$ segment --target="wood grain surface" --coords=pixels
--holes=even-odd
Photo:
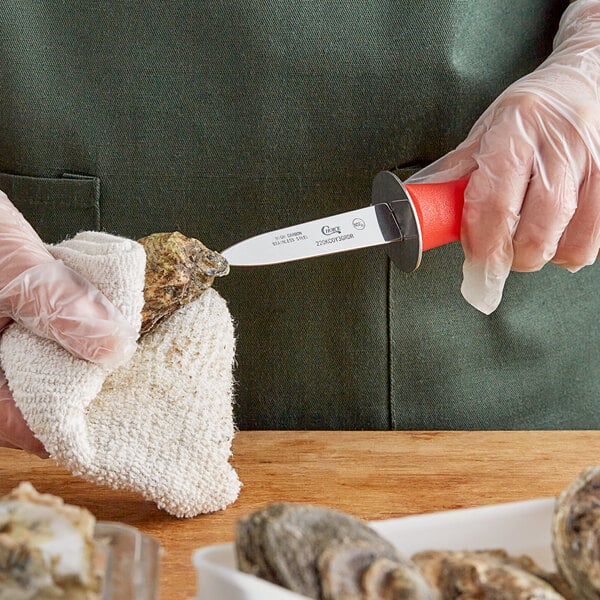
[[[195,573],[191,563],[192,550],[206,545],[233,541],[235,521],[241,516],[275,500],[306,502],[330,506],[370,520],[535,498],[555,496],[582,468],[600,463],[600,432],[268,432],[238,432],[234,444],[234,464],[244,485],[238,501],[227,510],[187,520],[177,520],[131,493],[100,488],[73,477],[50,460],[42,460],[17,451],[0,449],[0,494],[6,493],[21,481],[30,481],[39,491],[62,496],[66,502],[87,507],[99,520],[118,521],[131,525],[159,539],[164,550],[161,567],[161,600],[183,600],[193,597],[196,590]]]

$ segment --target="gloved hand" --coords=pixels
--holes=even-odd
[[[128,360],[135,350],[137,332],[111,303],[94,287],[60,261],[55,260],[47,250],[40,238],[4,194],[0,191],[0,333],[13,319],[40,336],[54,340],[76,356],[100,364],[113,367]],[[27,427],[20,412],[14,404],[3,373],[0,367],[0,446],[17,447],[42,454],[43,448]]]
[[[200,297],[184,306],[159,323],[141,339],[134,355],[126,365],[111,372],[85,361],[73,359],[64,349],[16,324],[7,329],[0,338],[0,357],[15,400],[46,449],[56,462],[78,476],[113,488],[135,491],[180,518],[222,509],[237,497],[240,485],[236,473],[228,463],[234,431],[232,407],[232,369],[235,351],[234,327],[226,302],[215,290],[207,289]],[[50,249],[51,253],[96,285],[137,330],[140,326],[144,299],[146,253],[142,244],[100,232],[82,232]]]
[[[46,457],[47,455],[41,442],[32,433],[24,419],[21,412],[16,406],[2,370],[0,368],[0,446],[5,447],[22,449],[42,457]]]
[[[500,303],[505,282],[511,270],[525,272],[538,271],[549,261],[574,272],[594,262],[598,256],[600,242],[600,0],[577,0],[564,13],[550,56],[536,70],[514,83],[499,96],[475,124],[465,141],[454,150],[411,178],[410,182],[444,181],[469,176],[462,221],[461,240],[465,255],[462,292],[466,300],[485,314],[493,312]]]

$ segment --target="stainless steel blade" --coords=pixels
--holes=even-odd
[[[282,263],[341,252],[381,245],[402,239],[402,235],[389,206],[383,203],[350,211],[265,233],[249,238],[228,248],[221,253],[232,266],[255,266]]]

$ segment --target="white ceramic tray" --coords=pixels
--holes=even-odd
[[[513,554],[528,554],[544,568],[553,569],[551,545],[551,522],[555,499],[540,499],[520,502],[428,514],[375,522],[370,525],[394,544],[403,555],[409,557],[416,552],[431,549],[466,550],[502,548]],[[305,597],[237,570],[235,564],[234,545],[230,543],[205,547],[194,551],[193,560],[198,575],[197,600],[305,600]]]

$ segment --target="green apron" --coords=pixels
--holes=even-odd
[[[477,117],[508,84],[533,69],[548,55],[565,0],[381,2],[377,1],[329,2],[266,0],[227,2],[135,0],[119,2],[4,0],[0,12],[0,184],[48,243],[84,229],[99,229],[135,238],[154,232],[178,230],[218,250],[256,233],[369,204],[371,178],[382,169],[396,169],[403,177],[445,153],[462,140]],[[215,286],[228,301],[237,326],[236,419],[239,428],[353,429],[600,428],[599,266],[587,268],[575,276],[550,265],[535,274],[511,274],[501,306],[491,317],[478,313],[460,297],[462,253],[459,243],[425,253],[422,268],[408,276],[391,267],[384,251],[378,248],[276,266],[251,269],[236,268]]]

